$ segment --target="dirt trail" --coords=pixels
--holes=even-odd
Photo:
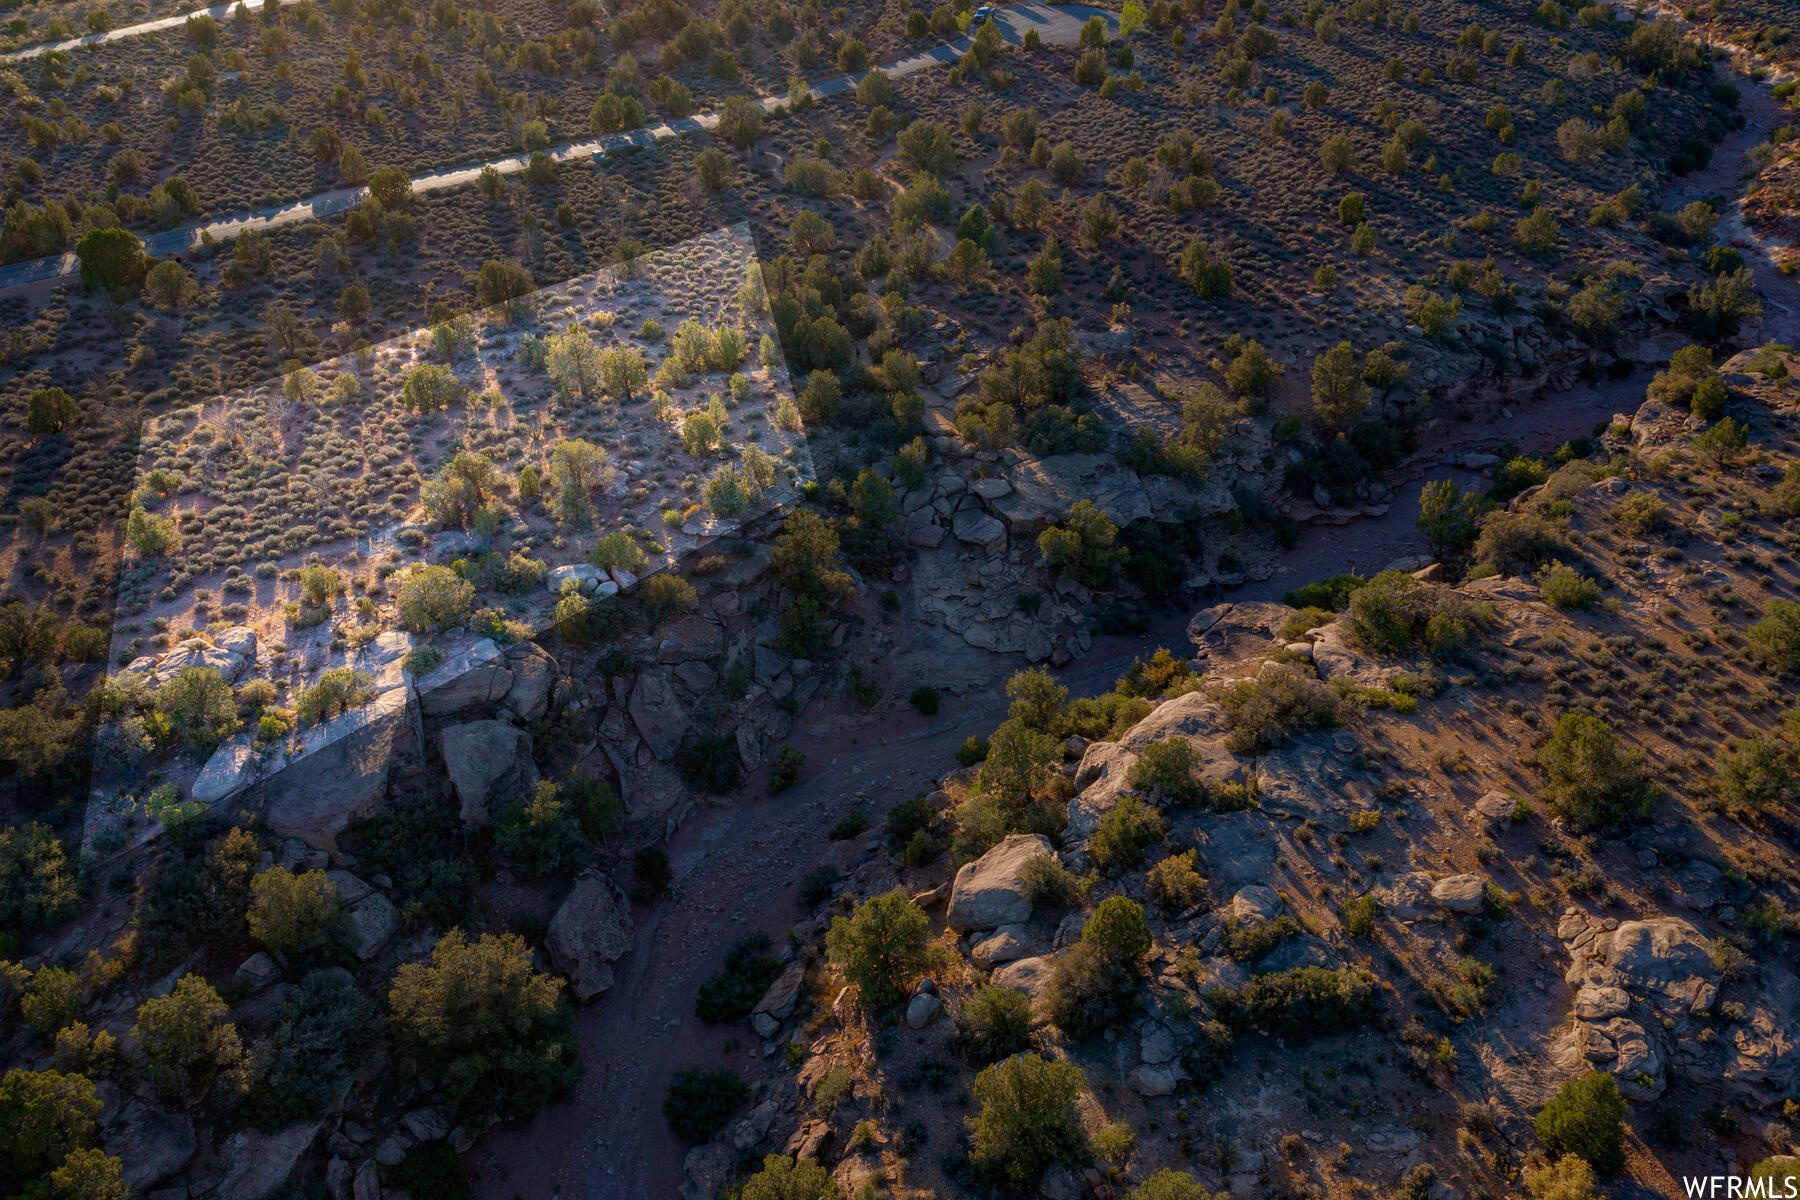
[[[796,882],[827,846],[825,830],[859,806],[878,819],[892,803],[922,791],[953,764],[954,751],[969,734],[986,734],[1003,718],[1007,702],[997,686],[948,703],[928,722],[897,703],[877,714],[855,714],[818,699],[803,714],[790,741],[808,755],[805,782],[774,799],[760,798],[701,813],[671,843],[677,893],[640,917],[634,948],[618,965],[614,990],[576,1017],[585,1072],[572,1097],[523,1129],[497,1131],[468,1156],[483,1200],[580,1197],[584,1200],[667,1200],[680,1194],[684,1152],[664,1126],[659,1107],[670,1075],[685,1066],[731,1063],[750,1073],[757,1040],[740,1027],[708,1028],[691,1015],[698,984],[717,967],[730,940],[755,928],[779,939],[794,916]],[[1225,599],[1276,599],[1299,583],[1354,568],[1369,574],[1392,560],[1428,549],[1416,526],[1418,480],[1448,477],[1473,488],[1481,474],[1444,465],[1428,451],[1449,455],[1512,441],[1523,451],[1543,453],[1640,404],[1651,373],[1643,369],[1628,377],[1573,389],[1476,423],[1441,422],[1428,433],[1422,463],[1386,515],[1342,527],[1309,528],[1273,578],[1233,589]],[[1783,118],[1767,88],[1746,83],[1743,105],[1747,126],[1721,142],[1708,169],[1672,183],[1664,194],[1664,206],[1677,209],[1691,199],[1737,195],[1748,151]],[[1186,653],[1186,615],[1160,618],[1144,635],[1096,639],[1087,657],[1058,676],[1077,696],[1107,689],[1133,658],[1161,645]],[[1734,242],[1744,249],[1764,292],[1765,316],[1747,339],[1796,341],[1800,297],[1794,281],[1777,273],[1741,225],[1726,225]],[[913,640],[927,642],[937,634],[911,627]],[[990,655],[998,682],[1010,666]],[[747,784],[746,795],[759,795],[761,775]]]

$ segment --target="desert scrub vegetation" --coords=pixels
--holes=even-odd
[[[1347,625],[1354,638],[1368,648],[1384,654],[1399,654],[1421,649],[1440,654],[1462,646],[1494,619],[1492,607],[1468,599],[1445,585],[1423,582],[1403,572],[1381,572],[1349,595]]]

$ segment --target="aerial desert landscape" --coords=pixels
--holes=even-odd
[[[1798,1200],[1800,1146],[1800,10],[1786,1],[1126,0],[1118,6],[762,0],[243,0],[11,0],[0,24],[0,934],[0,1197],[74,1200]]]

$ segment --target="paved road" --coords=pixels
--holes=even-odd
[[[361,203],[368,189],[358,186],[323,192],[296,202],[151,234],[144,239],[146,253],[158,257],[178,256],[199,246],[206,235],[221,241],[243,234],[343,213]],[[1045,43],[1074,44],[1086,19],[1098,15],[1116,32],[1117,14],[1081,5],[1052,6],[1034,2],[1005,9],[995,18],[1005,42],[1019,44],[1028,30],[1035,30]],[[711,112],[555,147],[546,152],[557,163],[604,157],[607,153],[633,146],[651,146],[660,140],[715,127],[720,114]],[[490,167],[505,176],[522,172],[529,163],[530,155],[520,154],[416,176],[411,180],[415,194],[473,185],[482,171]],[[78,274],[78,263],[72,253],[0,267],[0,293]],[[882,66],[890,76],[904,76],[939,65],[954,63],[971,46],[971,38],[961,37],[953,41]],[[823,79],[810,87],[813,97],[828,98],[852,92],[865,73]],[[766,96],[759,101],[766,112],[786,103],[787,96]],[[227,5],[208,11],[222,12]]]
[[[205,15],[221,20],[228,18],[238,2],[234,1],[209,7],[185,11],[166,17],[62,41],[41,43],[0,54],[0,63],[30,60],[55,51],[68,52],[148,34],[183,27],[189,18]],[[266,2],[278,5],[294,4],[297,0],[242,0],[243,6],[250,10],[261,9]]]

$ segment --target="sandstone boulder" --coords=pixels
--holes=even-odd
[[[1029,952],[1030,933],[1025,925],[1007,925],[997,929],[990,935],[977,942],[971,949],[970,957],[977,967],[990,968],[1025,957]]]
[[[712,1200],[737,1174],[737,1153],[729,1142],[715,1141],[695,1147],[687,1153],[683,1165],[684,1180],[682,1194],[685,1200]]]
[[[627,707],[633,723],[657,759],[667,760],[673,757],[689,727],[690,717],[668,677],[659,672],[647,671],[640,674],[630,696]]]
[[[385,797],[389,770],[401,760],[417,758],[422,740],[410,688],[401,681],[379,693],[373,703],[303,731],[298,749],[268,763],[266,777],[251,786],[248,794],[263,813],[271,831],[329,851],[337,835],[353,821],[372,814]]]
[[[523,642],[509,650],[508,658],[513,680],[504,699],[507,706],[521,721],[536,721],[547,713],[553,686],[561,668],[554,658],[534,643]]]
[[[1025,922],[1031,917],[1032,903],[1026,888],[1024,873],[1030,862],[1050,856],[1053,850],[1045,837],[1033,834],[1012,834],[975,861],[964,865],[955,877],[946,921],[949,927],[956,930],[985,929]]]
[[[134,1100],[107,1130],[104,1142],[106,1152],[122,1161],[124,1182],[136,1191],[145,1192],[172,1178],[190,1162],[196,1151],[195,1128],[191,1118],[183,1114],[171,1114]]]
[[[1572,909],[1564,913],[1557,934],[1569,945],[1572,964],[1565,977],[1576,988],[1616,986],[1673,1014],[1699,1013],[1709,1010],[1718,994],[1718,975],[1707,941],[1690,922],[1674,916],[1622,922],[1612,930]]]
[[[1234,896],[1228,909],[1228,918],[1239,924],[1259,924],[1273,919],[1280,914],[1284,906],[1283,901],[1273,889],[1262,885],[1252,885],[1240,889]]]
[[[993,986],[1005,987],[1025,993],[1031,1001],[1035,1020],[1041,1022],[1046,1019],[1043,1008],[1048,986],[1054,970],[1053,956],[1036,956],[1017,960],[997,969],[989,980]]]
[[[1459,874],[1438,880],[1432,885],[1430,894],[1434,903],[1453,912],[1467,914],[1479,912],[1482,907],[1486,882],[1482,877],[1469,874]]]
[[[461,806],[461,820],[473,824],[489,824],[507,801],[525,798],[537,784],[538,774],[531,757],[530,734],[506,721],[484,720],[445,727],[442,734],[441,751],[447,775]]]
[[[613,985],[612,963],[629,951],[632,940],[632,921],[627,901],[608,877],[594,871],[581,876],[551,919],[545,943],[552,963],[568,980],[577,1001],[585,1002],[607,991]]]
[[[1313,663],[1319,677],[1328,683],[1337,678],[1344,678],[1359,686],[1381,689],[1389,689],[1402,668],[1383,665],[1366,655],[1349,641],[1344,623],[1340,620],[1325,626],[1313,633]]]
[[[232,1134],[225,1142],[223,1157],[230,1166],[216,1193],[217,1200],[263,1200],[281,1190],[288,1181],[301,1157],[310,1149],[324,1125],[316,1121],[292,1125],[271,1134],[251,1128]]]
[[[505,697],[513,682],[513,675],[497,644],[484,637],[445,661],[417,684],[420,707],[425,717],[444,716],[495,703]]]
[[[372,892],[348,909],[354,943],[354,950],[359,960],[367,961],[380,952],[399,928],[400,916],[393,904],[380,892]]]
[[[909,1028],[916,1030],[922,1029],[929,1024],[943,1008],[942,1001],[934,994],[921,992],[913,997],[906,1010],[905,1019]]]

